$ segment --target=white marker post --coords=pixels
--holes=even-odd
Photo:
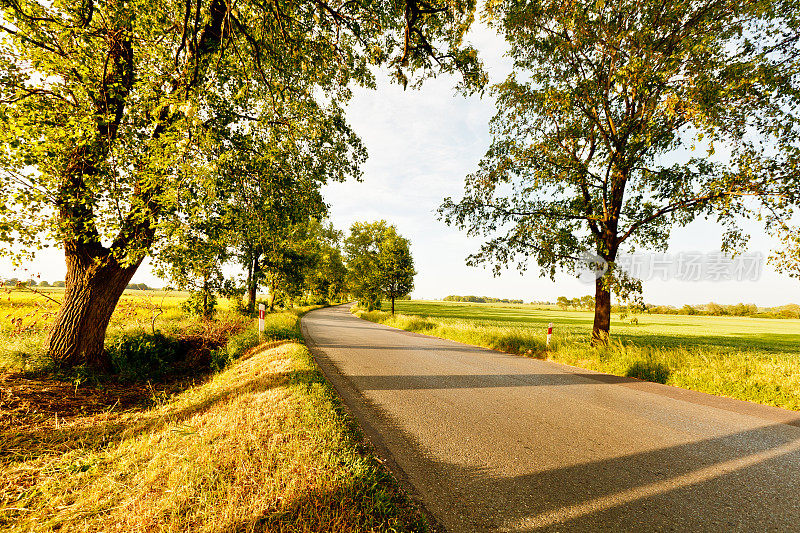
[[[261,303],[259,305],[259,333],[263,335],[265,328],[265,304]]]
[[[550,347],[551,339],[552,335],[553,323],[549,323],[547,332],[547,336],[546,345],[548,349]]]

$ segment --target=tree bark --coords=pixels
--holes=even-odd
[[[276,285],[274,281],[275,280],[271,280],[269,284],[269,311],[271,314],[274,310],[275,296]]]
[[[104,349],[106,330],[114,310],[123,292],[142,261],[124,267],[108,252],[102,255],[94,254],[87,246],[75,247],[66,253],[67,276],[64,298],[58,315],[51,331],[48,343],[48,354],[57,366],[70,367],[85,364],[97,369],[106,370],[110,369],[110,360]]]
[[[245,310],[249,313],[253,313],[255,308],[254,294],[251,290],[251,288],[253,277],[253,261],[251,256],[248,261],[247,272],[245,298]]]
[[[595,312],[592,336],[592,344],[599,345],[607,345],[609,337],[611,312],[611,296],[610,291],[604,284],[604,277],[600,277],[596,282],[595,308]]]
[[[249,313],[254,313],[256,308],[256,303],[258,283],[261,267],[259,261],[260,254],[255,252],[254,251],[249,269],[251,273],[248,285],[248,300],[247,309]]]

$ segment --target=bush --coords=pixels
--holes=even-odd
[[[256,346],[261,342],[259,333],[256,328],[250,328],[242,332],[231,337],[228,341],[226,345],[212,352],[211,357],[211,369],[216,372],[222,370],[232,361],[240,357],[248,350]]]
[[[382,303],[380,296],[376,294],[370,294],[365,296],[359,300],[359,306],[364,309],[368,311],[373,311],[381,309]]]
[[[118,374],[121,379],[127,381],[134,380],[157,379],[163,376],[169,369],[172,363],[180,359],[182,355],[178,341],[169,338],[159,333],[152,334],[140,332],[139,333],[125,334],[113,339],[108,350],[114,371]]]
[[[212,293],[204,293],[201,291],[191,293],[188,299],[181,304],[181,308],[185,311],[193,315],[200,316],[209,319],[213,317],[217,301],[216,295]]]
[[[632,377],[643,380],[657,383],[666,384],[671,372],[668,366],[662,363],[650,360],[640,361],[633,362],[626,370],[625,376]]]
[[[491,332],[488,343],[492,349],[503,351],[508,353],[517,354],[538,353],[544,350],[546,347],[542,340],[530,331],[517,328],[498,328]]]
[[[265,326],[264,337],[268,340],[274,341],[281,340],[301,340],[302,338],[299,329],[299,319],[297,315],[287,312],[277,313],[267,315],[265,319]]]

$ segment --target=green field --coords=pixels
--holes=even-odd
[[[509,352],[544,358],[590,369],[665,383],[677,386],[796,410],[800,410],[800,320],[676,315],[637,315],[638,325],[614,316],[611,328],[612,343],[608,348],[596,349],[589,345],[593,312],[561,311],[540,306],[421,301],[400,301],[397,305],[398,316],[394,318],[383,312],[361,313],[364,318],[401,328]],[[555,330],[550,350],[545,348],[546,328],[551,321]]]
[[[645,346],[667,347],[682,346],[724,348],[735,350],[752,349],[769,353],[785,353],[800,354],[800,320],[761,319],[757,318],[643,314],[636,316],[639,324],[633,325],[627,320],[620,320],[616,314],[612,317],[611,336],[618,341]],[[444,320],[465,320],[478,325],[509,327],[539,328],[543,336],[549,322],[553,322],[555,338],[571,338],[575,336],[590,336],[594,313],[587,311],[564,311],[533,306],[420,301],[399,301],[396,312],[411,315],[421,315]]]
[[[0,371],[35,370],[47,364],[44,355],[49,328],[55,319],[64,292],[64,288],[37,288],[37,292],[17,288],[13,289],[7,287],[0,290]],[[115,310],[108,328],[107,340],[117,335],[138,331],[151,332],[155,329],[170,333],[184,330],[196,321],[188,317],[180,306],[187,298],[189,293],[178,291],[148,290],[126,290]],[[230,301],[220,298],[217,308],[222,316],[229,311]]]

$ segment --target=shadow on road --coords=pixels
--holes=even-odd
[[[435,458],[381,412],[383,420],[381,431],[395,433],[390,439],[413,449],[409,454],[424,461],[419,470],[437,473],[437,484],[449,487],[454,495],[468,494],[468,503],[457,499],[455,513],[463,523],[448,531],[540,531],[544,530],[561,531],[796,531],[800,520],[800,504],[795,496],[800,493],[800,430],[787,424],[775,424],[727,435],[654,450],[510,477],[499,476],[487,469],[476,469]],[[558,444],[569,449],[570,441]],[[573,438],[578,441],[582,438],[578,432]]]
[[[561,386],[584,385],[602,383],[612,384],[633,382],[630,378],[588,373],[558,374],[544,373],[540,374],[500,374],[478,375],[405,375],[367,376],[352,376],[348,377],[359,390],[411,390],[434,389],[460,389],[506,387]]]
[[[407,390],[593,384],[603,380],[610,384],[633,382],[627,378],[589,374],[376,375],[343,377],[323,351],[328,345],[308,343],[323,370],[357,418],[380,454],[385,455],[400,479],[408,480],[427,508],[452,532],[470,531],[797,531],[800,515],[800,416],[791,416],[783,423],[742,415],[743,426],[762,420],[763,425],[712,437],[696,437],[676,430],[676,437],[687,440],[680,444],[630,442],[632,446],[648,450],[574,464],[575,449],[583,447],[593,428],[576,426],[573,434],[551,438],[521,432],[508,446],[512,455],[518,446],[520,457],[537,457],[535,446],[544,446],[541,463],[532,461],[521,475],[505,475],[498,469],[471,466],[492,463],[492,457],[469,456],[467,465],[453,458],[464,454],[428,449],[392,415],[360,394],[359,390]],[[438,410],[432,405],[414,415],[429,422],[426,430],[434,434],[447,431],[447,421],[437,419]],[[472,430],[478,443],[495,438],[493,425],[489,422]],[[553,466],[559,450],[564,450],[563,466]]]

